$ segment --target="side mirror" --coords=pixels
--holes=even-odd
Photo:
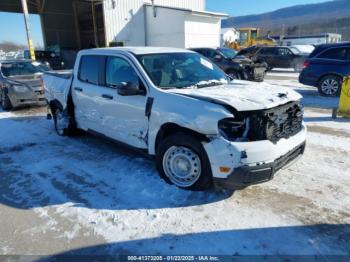
[[[224,58],[220,55],[215,55],[214,58],[214,60],[220,61]]]
[[[117,85],[116,86],[118,94],[122,96],[132,96],[141,95],[145,95],[145,91],[141,89],[140,88],[138,83],[127,82],[123,82]]]

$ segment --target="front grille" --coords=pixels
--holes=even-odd
[[[288,138],[298,133],[302,129],[303,111],[302,106],[297,102],[293,102],[278,107],[266,110],[261,111],[253,114],[250,118],[250,130],[248,136],[250,141],[269,140],[274,143],[278,142],[282,138]]]

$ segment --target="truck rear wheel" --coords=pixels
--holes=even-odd
[[[0,94],[1,98],[0,102],[1,100],[1,105],[3,109],[4,110],[8,111],[12,109],[13,108],[10,100],[5,89],[2,89],[1,93]]]
[[[156,159],[157,168],[160,175],[167,183],[176,185],[180,188],[189,190],[198,191],[209,189],[212,185],[212,176],[210,163],[206,153],[200,141],[190,135],[183,133],[178,133],[168,137],[163,141],[161,143],[157,150]]]
[[[67,112],[63,110],[59,107],[55,107],[53,111],[53,116],[54,124],[56,132],[59,136],[70,136],[74,134],[75,129],[74,124],[73,124],[71,119],[67,113]]]

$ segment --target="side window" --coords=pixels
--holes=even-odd
[[[279,48],[278,50],[278,54],[281,56],[288,56],[292,55],[291,51],[289,49],[285,48]]]
[[[119,84],[124,82],[125,83],[132,83],[138,85],[139,85],[139,78],[133,67],[125,60],[121,58],[117,57],[108,57],[107,59],[106,72],[106,85],[109,87],[114,88]]]
[[[212,58],[214,58],[217,54],[215,50],[213,50],[209,49],[205,51],[207,51],[207,57]]]
[[[272,48],[261,48],[263,49],[259,52],[262,54],[265,55],[273,55],[274,53],[274,49]]]
[[[322,53],[317,57],[320,58],[327,59],[338,60],[345,60],[346,58],[346,48],[332,48]]]
[[[79,80],[85,82],[98,85],[99,81],[99,76],[100,62],[102,57],[94,55],[85,55],[87,56],[82,56],[80,62],[79,74],[78,76]]]

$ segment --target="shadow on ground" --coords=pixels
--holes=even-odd
[[[182,190],[167,184],[159,177],[153,161],[143,155],[115,144],[103,139],[84,134],[70,138],[57,136],[53,129],[52,123],[43,117],[23,117],[19,118],[6,118],[0,119],[0,136],[3,140],[0,144],[0,203],[9,206],[20,209],[26,209],[64,204],[95,209],[126,210],[135,209],[149,209],[183,207],[200,205],[220,201],[231,196],[233,192],[193,192]]]
[[[271,254],[280,255],[350,255],[350,225],[319,224],[321,225],[296,226],[284,227],[246,229],[196,233],[191,234],[179,235],[166,234],[156,238],[133,240],[96,246],[86,247],[65,252],[52,257],[59,260],[74,259],[74,255],[133,255],[137,254],[142,255],[172,254],[185,255],[255,255],[260,254],[267,255]]]

